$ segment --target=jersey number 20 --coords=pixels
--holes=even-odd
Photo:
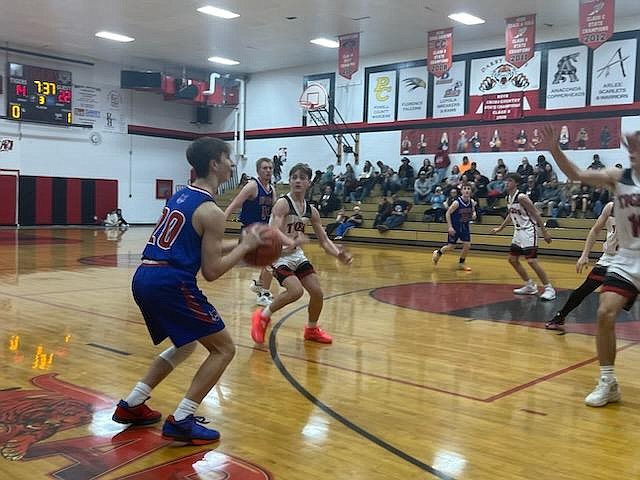
[[[170,211],[168,207],[165,207],[159,220],[147,244],[156,245],[160,248],[166,250],[170,249],[180,232],[185,223],[185,218],[182,212],[175,210]]]

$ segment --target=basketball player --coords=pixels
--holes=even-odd
[[[243,229],[254,223],[268,224],[271,213],[271,209],[277,198],[276,189],[272,184],[273,164],[271,159],[263,157],[257,160],[256,164],[257,178],[252,177],[227,207],[224,212],[225,220],[241,206],[241,212],[239,217]],[[252,279],[251,289],[257,296],[256,305],[268,306],[272,300],[272,295],[269,289],[271,284],[272,276],[270,268],[264,267],[261,272],[257,281]]]
[[[572,293],[563,307],[544,327],[548,330],[563,330],[566,316],[580,304],[591,293],[602,285],[609,265],[618,248],[618,243],[615,225],[614,208],[614,201],[605,205],[600,215],[590,230],[581,255],[576,264],[576,273],[581,273],[583,269],[588,263],[590,253],[602,228],[606,228],[606,237],[603,247],[603,253],[583,283]],[[627,311],[632,307],[633,302],[624,307]]]
[[[521,264],[519,259],[523,254],[531,268],[535,271],[544,286],[544,291],[539,297],[543,300],[548,301],[555,300],[557,293],[549,281],[546,273],[537,260],[537,232],[539,227],[546,243],[551,243],[552,239],[545,227],[539,213],[527,195],[517,190],[522,178],[516,173],[508,173],[506,177],[507,201],[508,214],[500,226],[492,229],[491,233],[498,233],[504,228],[509,219],[513,222],[514,228],[512,243],[510,249],[509,262],[518,274],[525,282],[524,286],[513,290],[514,294],[521,295],[538,295],[538,287],[530,278]]]
[[[243,259],[245,255],[263,243],[259,235],[268,227],[260,227],[246,231],[240,243],[233,241],[223,242],[224,226],[224,214],[216,205],[213,196],[219,184],[230,177],[233,165],[229,157],[229,148],[222,140],[209,137],[200,137],[187,148],[186,157],[198,176],[193,184],[178,192],[168,201],[156,226],[142,254],[143,260],[133,277],[132,288],[134,298],[142,313],[154,344],[158,344],[168,337],[174,343],[154,360],[145,376],[136,384],[129,396],[119,402],[113,417],[116,422],[140,425],[150,424],[160,420],[161,414],[144,405],[153,390],[173,369],[190,355],[199,343],[205,347],[209,353],[195,375],[184,397],[173,414],[167,417],[162,429],[163,438],[200,445],[217,441],[220,436],[217,431],[203,426],[204,418],[195,416],[196,410],[203,399],[216,383],[235,354],[234,343],[218,313],[199,289],[196,282],[196,274],[200,271],[206,280],[214,281]]]
[[[433,263],[437,265],[439,258],[449,250],[454,249],[459,239],[462,242],[463,246],[459,259],[458,270],[465,271],[471,271],[471,268],[465,265],[466,258],[471,246],[470,221],[476,220],[476,203],[471,197],[471,186],[468,184],[463,184],[461,188],[462,195],[452,202],[447,210],[445,215],[448,226],[448,243],[439,249],[434,250],[432,257]]]
[[[615,256],[611,259],[604,281],[597,314],[597,331],[596,342],[598,358],[600,366],[600,378],[596,387],[585,399],[586,405],[596,407],[619,401],[621,396],[614,370],[616,351],[615,321],[618,314],[628,304],[636,299],[640,285],[640,131],[623,136],[623,142],[629,153],[631,167],[623,170],[616,168],[607,168],[599,170],[580,169],[566,157],[559,144],[555,133],[552,127],[548,126],[544,130],[549,149],[557,164],[570,180],[578,181],[591,185],[600,185],[608,187],[614,194],[615,200],[614,215],[619,248]]]
[[[266,329],[273,313],[300,298],[305,290],[309,293],[308,322],[304,330],[304,339],[321,343],[332,343],[332,337],[317,325],[323,305],[323,292],[313,266],[299,247],[284,248],[282,256],[274,262],[274,276],[285,290],[275,297],[270,306],[257,309],[252,316],[251,337],[257,343],[263,343]],[[329,239],[322,225],[319,211],[305,200],[305,194],[310,185],[312,171],[306,164],[297,163],[290,171],[289,176],[290,190],[288,194],[278,199],[273,208],[271,222],[271,226],[278,229],[291,240],[297,241],[299,237],[304,237],[305,226],[310,223],[316,236],[325,252],[339,259],[342,263],[349,264],[352,260],[352,256]]]

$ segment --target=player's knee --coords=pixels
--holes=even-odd
[[[511,254],[508,258],[509,263],[512,265],[517,265],[519,262],[519,257],[512,255]]]
[[[310,296],[312,300],[320,300],[324,298],[324,294],[322,288],[320,287],[316,287],[318,288],[313,288],[309,290],[308,291]]]
[[[529,265],[533,267],[534,266],[538,263],[536,258],[528,258],[526,259]]]
[[[302,297],[304,291],[301,285],[295,285],[293,286],[288,286],[287,289],[288,293],[294,301],[297,300]]]
[[[185,360],[194,352],[198,342],[192,342],[177,348],[174,345],[168,348],[158,355],[162,358],[174,368],[181,364]]]
[[[231,340],[230,342],[226,342],[218,349],[224,360],[226,364],[230,363],[235,356],[236,352],[236,346]]]
[[[597,312],[598,326],[600,328],[610,329],[614,328],[615,323],[616,313],[613,309],[606,305],[600,305]]]

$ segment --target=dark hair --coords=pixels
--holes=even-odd
[[[520,175],[516,173],[512,172],[506,175],[505,180],[509,179],[513,180],[518,186],[520,184],[522,180]]]
[[[289,173],[289,178],[291,178],[295,173],[299,171],[306,175],[308,179],[312,179],[312,171],[310,167],[306,164],[300,163],[296,163],[291,169]]]
[[[223,140],[211,137],[200,137],[192,142],[186,150],[186,155],[188,162],[194,169],[197,177],[202,178],[207,177],[209,173],[209,166],[212,159],[219,164],[223,153],[230,154],[230,148]]]
[[[256,162],[256,171],[259,173],[260,168],[262,163],[264,162],[268,162],[269,163],[273,166],[273,162],[270,158],[266,157],[260,157]]]

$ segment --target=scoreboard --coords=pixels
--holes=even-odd
[[[72,77],[71,72],[15,63],[8,63],[9,72],[7,87],[7,118],[19,121],[33,121],[61,125],[72,125]]]

